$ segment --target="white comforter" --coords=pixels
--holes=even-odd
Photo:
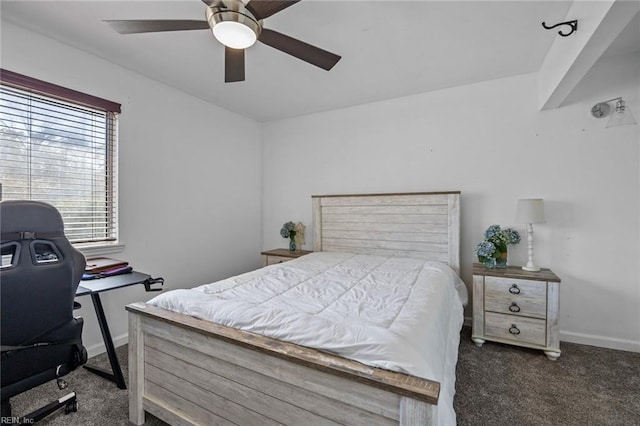
[[[320,252],[195,288],[165,292],[147,303],[155,306],[236,328],[326,351],[369,365],[406,373],[441,382],[441,393],[438,408],[439,424],[455,424],[453,400],[459,332],[463,321],[462,303],[466,303],[466,288],[454,271],[445,264],[417,259]]]

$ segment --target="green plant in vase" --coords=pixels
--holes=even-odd
[[[511,228],[501,229],[500,225],[491,225],[484,233],[485,239],[476,246],[475,252],[478,257],[479,262],[490,268],[506,268],[508,257],[508,245],[516,244],[520,242],[521,238],[519,233],[515,230]]]
[[[296,251],[296,246],[295,235],[296,237],[295,224],[290,221],[283,224],[281,229],[280,234],[283,238],[290,238],[289,245],[289,251]]]

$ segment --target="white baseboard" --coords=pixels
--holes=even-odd
[[[580,333],[570,332],[560,330],[560,340],[566,342],[581,344],[612,349],[636,352],[640,352],[640,342],[631,340],[614,338]]]
[[[472,317],[464,317],[464,321],[463,326],[470,327],[472,327]]]
[[[106,352],[106,345],[102,342],[91,346],[86,347],[88,354],[89,358]],[[113,338],[114,347],[116,348],[128,343],[128,333],[124,333],[124,334],[117,336]]]

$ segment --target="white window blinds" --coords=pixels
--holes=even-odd
[[[20,81],[35,81],[42,85],[35,90],[12,81],[13,73],[3,70],[0,88],[0,179],[3,199],[44,201],[53,205],[59,210],[64,220],[66,237],[72,242],[79,243],[115,241],[117,237],[117,172],[116,163],[117,117],[120,110],[119,105],[105,101],[110,108],[88,104],[92,97],[22,76]]]

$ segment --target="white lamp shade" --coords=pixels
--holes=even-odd
[[[626,107],[623,100],[619,100],[616,105],[614,110],[611,114],[610,118],[606,126],[607,128],[619,126],[636,124],[635,118],[628,107]]]
[[[541,223],[545,222],[544,205],[543,199],[519,199],[517,203],[516,223]]]

